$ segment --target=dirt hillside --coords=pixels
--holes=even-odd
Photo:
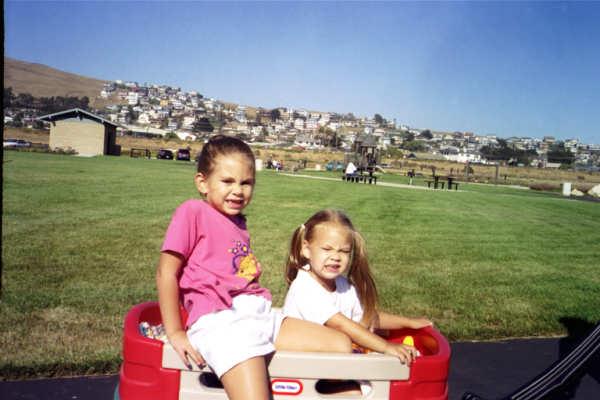
[[[6,57],[4,57],[4,88],[12,87],[13,94],[28,93],[35,97],[50,97],[54,96],[73,97],[82,97],[87,96],[90,100],[90,105],[95,106],[100,100],[99,95],[104,83],[108,83],[108,81],[100,80],[66,72],[40,64],[34,63],[30,63]]]

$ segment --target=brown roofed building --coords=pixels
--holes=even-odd
[[[109,155],[120,156],[120,146],[116,145],[116,129],[118,125],[101,117],[84,110],[77,108],[67,110],[39,117],[38,119],[51,123],[49,145],[51,149],[72,149],[82,156]]]

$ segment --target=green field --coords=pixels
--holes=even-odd
[[[408,189],[285,176],[268,170],[258,173],[254,200],[246,210],[253,249],[265,270],[260,282],[273,291],[275,305],[281,305],[285,291],[283,271],[290,233],[316,210],[331,207],[345,210],[365,237],[381,300],[381,309],[412,316],[423,315],[433,319],[438,329],[451,341],[566,334],[562,318],[573,318],[589,322],[600,321],[600,203],[562,198],[555,194],[486,185],[461,184],[458,192]],[[2,293],[0,304],[0,378],[16,378],[117,372],[120,362],[122,326],[126,312],[138,302],[156,300],[154,275],[164,233],[174,209],[186,199],[198,197],[192,179],[195,170],[191,164],[170,161],[108,157],[84,158],[47,154],[5,151],[3,160]],[[403,177],[386,174],[379,181],[405,183]],[[338,178],[337,174],[324,172],[311,175]]]

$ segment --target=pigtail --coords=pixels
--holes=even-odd
[[[295,230],[291,240],[290,246],[290,250],[287,261],[286,266],[285,276],[286,282],[289,287],[297,275],[299,269],[309,261],[302,255],[302,249],[303,239],[305,228],[303,224]]]
[[[378,301],[378,296],[375,283],[370,270],[366,249],[366,244],[361,234],[357,231],[353,231],[353,249],[352,260],[348,274],[348,278],[355,287],[363,310],[363,317],[361,322],[368,327],[372,327],[375,325],[377,316],[376,308]]]

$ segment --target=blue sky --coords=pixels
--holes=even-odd
[[[175,86],[225,101],[268,108],[283,107],[371,116],[377,113],[390,120],[416,128],[524,137],[554,136],[558,139],[577,138],[586,143],[600,143],[600,2],[340,2],[296,2],[116,1],[6,1],[5,6],[5,56],[29,62],[36,62],[70,72],[106,80],[118,79]]]

